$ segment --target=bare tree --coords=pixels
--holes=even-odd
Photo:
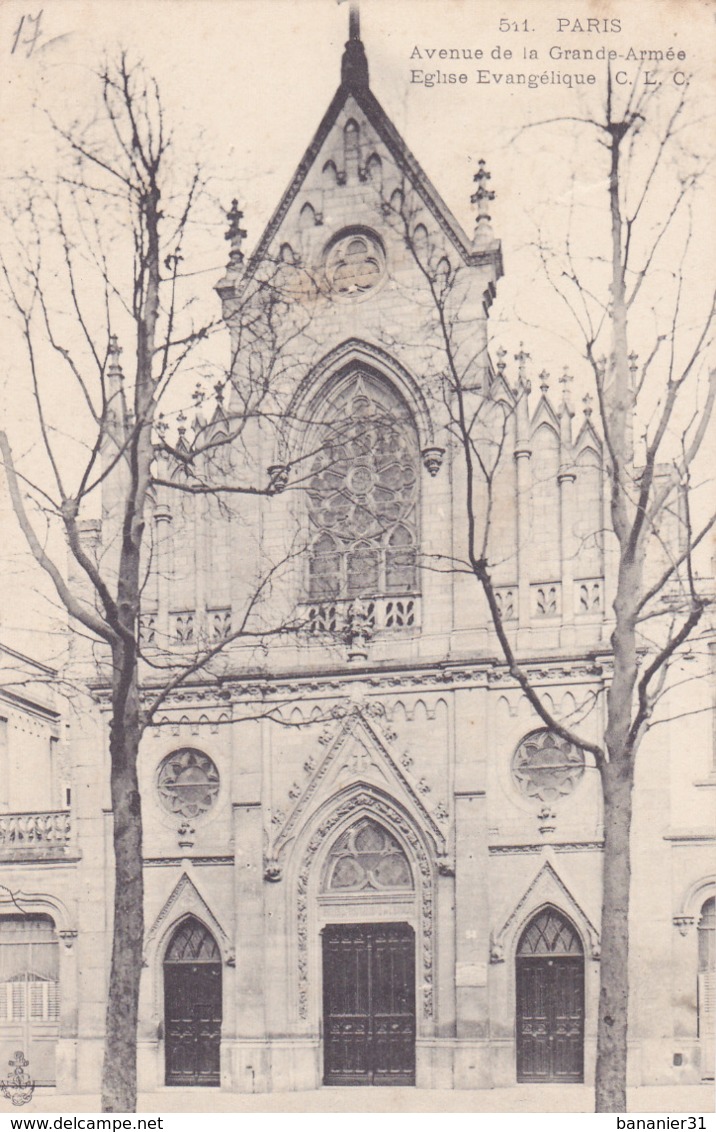
[[[578,130],[581,154],[589,141],[596,142],[589,178],[603,186],[601,223],[591,215],[580,245],[573,222],[560,248],[550,249],[543,234],[538,243],[541,270],[568,311],[596,394],[598,424],[603,438],[609,521],[603,537],[616,556],[611,626],[611,676],[603,709],[603,739],[591,742],[579,726],[597,705],[585,703],[572,719],[559,718],[527,670],[494,583],[499,472],[512,455],[515,431],[527,417],[524,353],[519,354],[520,376],[514,388],[505,383],[503,362],[494,369],[482,341],[471,335],[475,306],[471,269],[429,233],[423,201],[405,182],[383,205],[423,277],[427,341],[433,341],[432,368],[439,378],[449,434],[461,459],[464,482],[466,558],[425,560],[425,568],[468,571],[482,587],[494,633],[510,676],[550,731],[591,755],[600,774],[604,806],[604,829],[601,964],[595,1104],[597,1111],[626,1111],[626,1093],[632,798],[636,757],[658,702],[669,690],[669,669],[701,623],[711,597],[694,559],[716,522],[709,483],[700,478],[700,459],[712,420],[716,388],[716,370],[706,374],[705,356],[712,345],[716,291],[700,292],[701,303],[687,302],[692,254],[697,240],[691,215],[707,165],[690,144],[689,99],[685,89],[670,97],[639,80],[620,101],[609,73],[602,116],[553,119],[539,125],[558,130],[563,151],[565,133]],[[488,207],[493,194],[481,161],[473,202],[478,205],[476,242],[492,240]],[[642,459],[635,458],[634,429],[641,429]]]
[[[211,671],[211,662],[234,641],[257,641],[296,629],[291,617],[269,627],[257,613],[276,576],[301,547],[291,546],[281,562],[262,563],[242,608],[214,634],[184,634],[184,648],[174,651],[151,620],[148,581],[156,569],[149,517],[160,495],[211,497],[215,508],[230,508],[228,500],[277,494],[286,481],[280,466],[256,479],[252,461],[240,458],[258,421],[274,432],[282,415],[274,394],[284,368],[294,364],[293,343],[306,327],[302,301],[313,285],[288,263],[264,261],[232,305],[233,354],[229,368],[219,367],[214,411],[208,420],[199,412],[188,430],[184,410],[191,402],[190,383],[213,365],[199,353],[223,322],[195,313],[194,279],[187,266],[207,231],[207,191],[200,169],[183,167],[164,114],[157,85],[124,55],[101,70],[99,108],[92,120],[66,128],[54,123],[62,157],[56,181],[25,180],[0,264],[10,308],[22,339],[34,441],[21,451],[3,430],[0,445],[12,506],[31,554],[51,581],[77,639],[87,640],[95,657],[94,685],[109,687],[111,779],[115,868],[113,942],[107,1006],[102,1102],[105,1111],[133,1111],[136,1106],[136,1037],[144,926],[141,804],[136,763],[142,735],[170,694],[198,673]],[[235,201],[229,216],[229,285],[240,276],[243,262],[241,216]],[[91,538],[101,512],[104,519],[101,544]],[[131,373],[122,372],[121,350],[132,358]],[[199,387],[192,396],[197,409],[207,393]]]

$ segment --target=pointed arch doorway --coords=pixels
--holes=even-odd
[[[519,940],[516,957],[516,1008],[517,1082],[551,1082],[578,1083],[584,1080],[584,956],[582,943],[574,926],[552,906],[538,912],[528,923]]]
[[[391,920],[327,923],[322,932],[324,1085],[409,1086],[415,1085],[416,1037],[416,979],[415,932],[410,922]],[[322,891],[327,907],[343,916],[359,919],[362,911],[373,916],[382,905],[383,915],[410,914],[414,898],[414,881],[406,853],[387,829],[366,816],[351,826],[335,843],[324,869]]]
[[[172,1086],[218,1086],[220,1082],[220,1050],[222,1015],[222,974],[220,953],[216,941],[207,928],[196,917],[190,916],[179,923],[172,936],[164,958],[165,1070],[165,1084]]]

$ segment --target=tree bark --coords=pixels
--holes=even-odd
[[[604,831],[600,994],[599,1001],[597,1059],[595,1085],[595,1111],[600,1112],[626,1112],[627,1055],[629,974],[629,911],[631,868],[630,855],[630,836],[632,817],[633,757],[625,753],[624,757],[604,764],[601,773],[604,803]]]
[[[141,730],[138,711],[138,700],[135,666],[127,688],[115,688],[113,696],[115,713],[112,721],[110,739],[111,769],[111,794],[113,813],[113,837],[115,861],[114,930],[106,1019],[105,1049],[102,1082],[102,1111],[128,1113],[136,1111],[137,1085],[137,1058],[136,1042],[144,930],[141,802],[137,774],[137,759]]]

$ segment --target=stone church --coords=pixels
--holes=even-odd
[[[229,213],[229,262],[217,289],[232,346],[232,373],[210,413],[183,421],[160,462],[143,622],[147,697],[159,687],[156,664],[180,664],[209,642],[229,643],[161,703],[143,742],[140,770],[145,832],[146,938],[140,1009],[140,1090],[208,1085],[239,1093],[361,1085],[460,1089],[593,1081],[600,951],[601,800],[592,757],[547,731],[505,669],[481,590],[464,568],[467,539],[464,463],[446,394],[435,280],[461,279],[452,326],[458,363],[470,368],[471,410],[505,422],[490,500],[490,560],[502,622],[519,657],[550,709],[595,742],[601,735],[615,562],[604,528],[603,456],[589,403],[575,413],[567,379],[555,390],[543,371],[528,398],[528,356],[487,353],[489,309],[504,268],[500,243],[491,229],[486,166],[477,171],[475,235],[466,234],[375,98],[354,14],[337,92],[253,254],[245,258],[241,212]],[[3,886],[20,896],[22,912],[3,898],[0,920],[0,1066],[22,1048],[36,1080],[61,1092],[98,1091],[111,934],[112,857],[104,691],[97,686],[98,713],[73,720],[67,733],[48,705],[8,693],[0,703],[0,853]],[[713,841],[714,736],[706,713],[650,733],[639,764],[634,832],[630,1083],[694,1083],[713,1076],[715,896]],[[106,540],[116,502],[108,476],[102,525],[86,529],[87,542]],[[269,496],[193,489],[231,483],[270,485]],[[200,437],[202,456],[190,466],[183,458]],[[122,382],[118,353],[110,377]]]

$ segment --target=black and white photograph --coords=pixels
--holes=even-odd
[[[680,1128],[713,1128],[716,1009],[716,469],[715,5],[701,0],[514,0],[4,0],[0,8],[2,158],[0,202],[0,1119],[44,1113],[166,1114],[165,1124],[128,1122],[123,1127],[195,1128],[188,1114],[453,1113],[534,1114],[612,1115],[609,1128],[678,1126],[628,1122],[627,1114],[674,1114]]]

